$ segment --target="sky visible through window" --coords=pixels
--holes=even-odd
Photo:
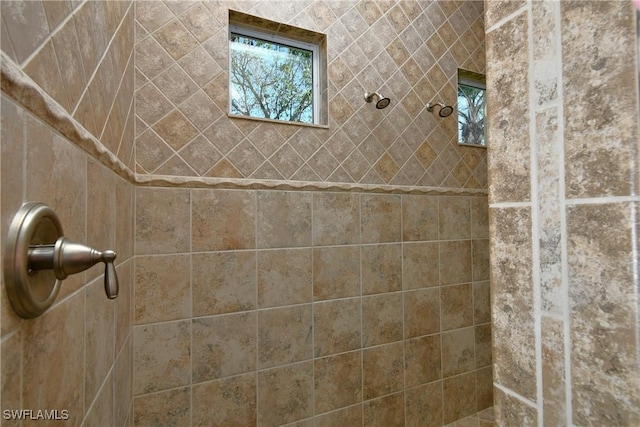
[[[296,122],[314,123],[313,100],[313,52],[311,51],[240,34],[232,33],[230,39],[231,68],[230,73],[231,113],[246,116]]]

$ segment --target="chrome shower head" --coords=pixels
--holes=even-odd
[[[427,105],[427,110],[432,113],[435,106],[439,106],[440,108],[438,115],[443,118],[447,117],[453,113],[454,109],[452,106],[448,106],[442,103],[435,103],[429,102]]]
[[[364,97],[366,102],[369,103],[373,100],[373,97],[375,97],[379,100],[376,103],[376,108],[379,109],[383,109],[390,105],[391,101],[390,98],[384,97],[378,93],[376,92],[371,92],[373,93],[365,92]]]

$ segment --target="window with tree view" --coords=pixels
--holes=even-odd
[[[230,35],[230,113],[242,116],[312,124],[317,122],[316,72],[318,48],[311,44],[303,43],[277,36],[253,31],[238,27],[232,27]]]
[[[458,81],[458,142],[463,145],[486,146],[485,125],[485,91],[484,76],[474,73],[459,70]]]

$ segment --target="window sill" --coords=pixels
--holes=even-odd
[[[227,115],[230,119],[239,119],[256,121],[272,123],[288,125],[293,125],[298,126],[315,128],[322,129],[329,129],[329,125],[314,124],[308,123],[288,121],[270,119],[262,118],[240,115],[233,114],[228,112]]]

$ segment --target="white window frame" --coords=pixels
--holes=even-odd
[[[229,52],[228,56],[229,64],[229,75],[231,75],[232,66],[231,49],[231,35],[234,34],[259,39],[278,44],[306,50],[312,52],[312,77],[313,97],[312,108],[313,122],[311,123],[289,121],[273,119],[266,119],[272,121],[283,123],[308,124],[319,125],[320,97],[319,82],[320,46],[317,44],[303,42],[289,38],[266,32],[256,30],[233,24],[229,24],[228,44]],[[228,91],[229,89],[228,109],[229,113],[235,117],[239,117],[264,120],[265,118],[232,114],[232,105],[231,80],[229,77]]]

